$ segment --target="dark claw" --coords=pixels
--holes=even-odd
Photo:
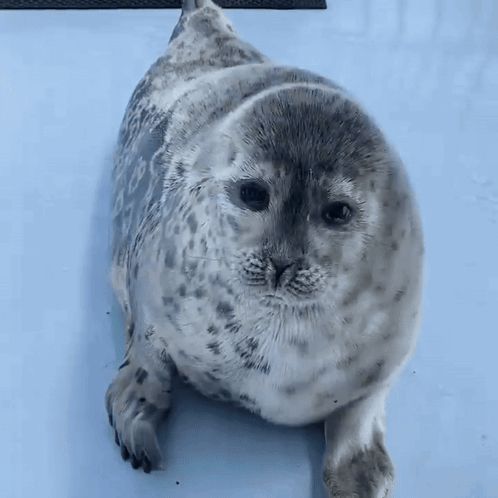
[[[113,419],[112,414],[110,414],[108,415],[109,423],[112,427],[113,425]]]
[[[128,460],[130,455],[125,445],[122,445],[121,448],[121,455],[124,461]]]
[[[140,465],[140,463],[138,459],[137,459],[135,455],[131,455],[131,465],[133,469],[138,469]]]
[[[149,459],[145,456],[144,455],[142,464],[143,470],[147,474],[151,472],[151,463]]]
[[[115,431],[115,442],[119,447],[120,445],[120,443],[118,434],[116,430]]]

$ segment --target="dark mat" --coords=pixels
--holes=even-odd
[[[0,9],[134,9],[138,8],[149,9],[180,8],[181,0],[0,0]],[[223,8],[256,9],[277,9],[281,10],[290,9],[327,9],[326,0],[219,0],[215,1]]]

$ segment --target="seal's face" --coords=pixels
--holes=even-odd
[[[368,255],[369,242],[375,237],[383,221],[379,197],[374,192],[383,188],[387,175],[385,145],[377,129],[355,105],[336,92],[299,87],[280,91],[257,100],[245,111],[244,116],[230,131],[232,152],[227,168],[215,168],[214,175],[219,185],[221,218],[226,226],[222,231],[228,239],[226,257],[231,260],[234,273],[247,290],[265,300],[306,303],[322,300],[331,288],[340,286],[339,279],[347,279]]]

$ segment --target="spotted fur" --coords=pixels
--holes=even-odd
[[[113,249],[112,282],[127,319],[127,355],[107,393],[107,407],[124,457],[147,471],[159,466],[160,456],[155,433],[170,404],[170,381],[175,370],[206,396],[234,402],[277,424],[299,425],[326,419],[327,450],[323,477],[330,497],[383,498],[391,493],[392,466],[384,445],[384,401],[393,379],[413,351],[419,318],[423,245],[417,209],[403,167],[376,124],[343,89],[322,77],[300,69],[276,65],[238,37],[220,9],[208,0],[187,0],[167,51],[148,71],[131,97],[121,126],[114,168]],[[264,183],[271,197],[265,212],[253,212],[239,199],[240,182],[249,179]],[[324,204],[346,198],[355,211],[350,225],[329,229],[320,218]]]

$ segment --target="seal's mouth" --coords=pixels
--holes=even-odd
[[[286,298],[285,296],[277,294],[271,294],[267,293],[259,297],[258,302],[260,305],[266,308],[280,309],[295,305],[294,300]]]
[[[266,293],[258,297],[256,301],[259,307],[267,309],[269,312],[284,316],[289,314],[298,319],[304,318],[311,315],[313,311],[320,308],[319,300],[311,298],[303,299],[289,294],[273,293]]]
[[[287,303],[289,299],[285,299],[283,296],[276,293],[267,293],[262,296],[262,300],[270,302],[281,303]]]

